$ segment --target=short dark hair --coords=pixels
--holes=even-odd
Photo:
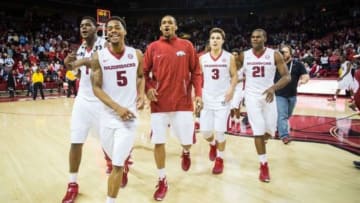
[[[253,30],[252,34],[254,32],[262,32],[264,37],[267,38],[267,34],[265,30],[261,28],[256,28],[258,29]]]
[[[90,16],[85,16],[83,17],[82,17],[81,21],[85,20],[89,20],[94,24],[92,25],[97,26],[97,22],[96,22],[95,18],[94,18]]]
[[[235,52],[239,54],[240,54],[240,49],[236,48],[234,48],[230,51],[233,52]]]
[[[216,27],[214,29],[213,27],[210,31],[210,35],[213,33],[219,33],[222,37],[224,41],[225,39],[225,33],[223,29]]]
[[[164,15],[161,19],[159,23],[161,25],[162,20],[166,17],[170,17],[174,19],[175,26],[176,24],[177,26],[177,22],[175,17],[171,15]]]
[[[110,17],[107,21],[106,20],[105,27],[107,27],[108,23],[113,20],[115,20],[120,21],[120,22],[126,31],[126,23],[124,19],[125,18],[122,18],[118,16],[114,16]]]

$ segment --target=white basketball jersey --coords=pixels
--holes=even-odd
[[[231,54],[228,52],[223,50],[218,58],[213,58],[209,52],[200,57],[202,68],[204,80],[204,84],[202,93],[204,104],[204,108],[217,109],[225,107],[224,103],[226,91],[229,89],[231,81],[230,70],[230,66]]]
[[[254,54],[252,48],[244,52],[244,56],[243,67],[245,75],[246,80],[245,85],[245,94],[252,96],[259,96],[263,94],[263,92],[274,84],[274,78],[276,71],[275,61],[274,50],[270,48],[266,48],[265,52],[261,56],[257,56]]]
[[[126,46],[124,52],[121,56],[117,56],[110,52],[109,48],[106,48],[98,52],[99,58],[99,62],[102,68],[103,82],[102,87],[105,92],[117,103],[121,106],[126,108],[135,113],[136,111],[137,85],[137,76],[138,60],[136,52],[134,48]],[[105,105],[105,117],[106,121],[104,123],[110,127],[114,127],[119,123],[120,117],[111,109]]]
[[[341,67],[341,76],[342,78],[345,74],[347,70],[347,67],[350,62],[348,61],[344,61],[346,62],[342,63],[340,69]],[[345,79],[349,79],[352,78],[351,72],[350,72],[345,76],[344,80]],[[350,63],[350,70],[351,71],[352,66],[351,65]]]
[[[94,100],[98,101],[97,97],[93,94],[92,86],[90,78],[91,69],[90,68],[85,66],[82,66],[78,69],[80,69],[81,73],[80,81],[78,93],[78,97],[82,97],[90,101],[94,101]],[[78,48],[76,58],[78,59],[87,58],[91,58],[92,54],[99,50],[103,49],[106,42],[105,38],[97,37],[97,39],[92,49],[87,49],[86,45],[82,45]]]

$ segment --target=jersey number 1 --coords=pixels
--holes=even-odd
[[[264,77],[264,66],[255,66],[251,69],[253,70],[252,75],[254,77]]]
[[[117,82],[118,86],[126,86],[128,82],[126,75],[126,71],[117,71]]]

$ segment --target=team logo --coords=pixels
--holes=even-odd
[[[223,64],[224,63],[227,61],[224,57],[222,60]]]
[[[128,58],[131,59],[133,59],[134,56],[132,54],[128,54]]]
[[[187,54],[183,51],[177,51],[176,54],[178,56],[185,56]]]
[[[270,57],[271,56],[267,55],[266,54],[265,59],[270,59]]]

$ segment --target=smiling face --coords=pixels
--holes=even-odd
[[[176,21],[174,17],[170,16],[164,16],[161,21],[160,28],[161,33],[162,31],[162,36],[168,39],[169,39],[176,35],[177,34],[175,34],[178,28],[176,24]]]
[[[107,32],[107,37],[110,43],[116,45],[121,44],[119,43],[124,44],[124,40],[126,35],[126,31],[124,27],[119,20],[110,20],[107,24],[106,30]]]
[[[96,32],[96,27],[91,20],[87,19],[83,19],[80,24],[80,33],[82,38],[86,40],[87,39],[93,37],[94,37],[94,36]]]

